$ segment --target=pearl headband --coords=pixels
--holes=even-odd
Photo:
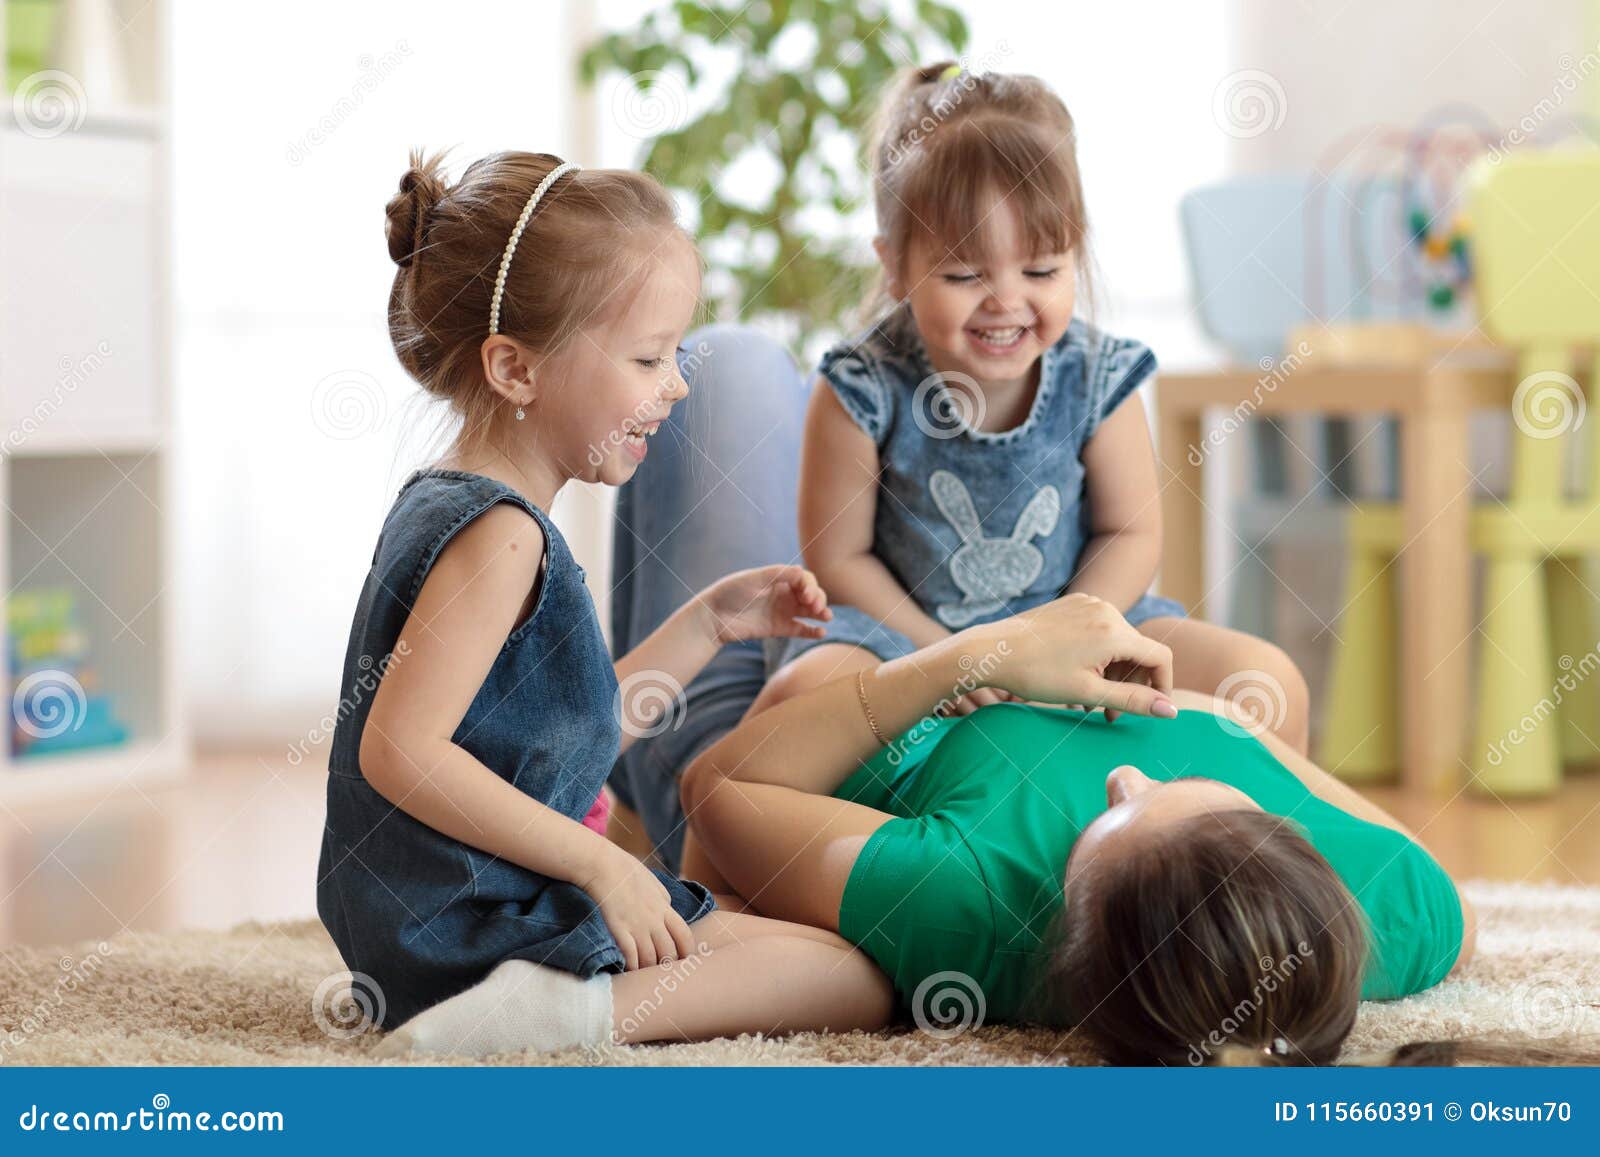
[[[489,330],[490,336],[499,333],[500,310],[507,274],[521,236],[538,204],[556,180],[569,171],[577,171],[581,166],[570,162],[563,162],[556,167],[540,182],[527,201],[511,233],[498,270],[491,303]]]

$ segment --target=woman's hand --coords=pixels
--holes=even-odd
[[[1104,706],[1108,720],[1123,712],[1172,718],[1178,713],[1168,696],[1172,689],[1172,659],[1170,649],[1136,631],[1111,604],[1090,595],[1070,594],[1008,619],[967,629],[954,638],[963,649],[963,661],[982,673],[984,686],[1001,688],[1023,699],[1052,703]]]
[[[802,617],[826,621],[832,618],[825,594],[811,571],[796,565],[776,565],[735,572],[711,585],[695,596],[704,612],[708,632],[717,644],[749,639],[791,636],[820,639],[826,632],[821,626],[799,621]]]
[[[979,687],[942,705],[936,714],[948,716],[965,716],[982,707],[998,703],[1021,701],[1019,697],[999,687]]]
[[[627,852],[609,843],[595,874],[580,884],[599,905],[601,914],[624,956],[625,968],[630,971],[686,957],[694,951],[694,941],[687,923],[672,906],[669,891],[649,869]]]

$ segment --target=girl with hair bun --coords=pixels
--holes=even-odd
[[[581,169],[547,154],[501,153],[478,160],[450,185],[438,157],[414,156],[387,208],[387,243],[396,269],[387,318],[398,360],[425,391],[449,404],[460,426],[445,457],[404,482],[382,527],[348,640],[340,719],[333,737],[317,909],[350,969],[381,990],[382,1027],[412,1021],[387,1047],[491,1051],[501,1043],[544,1048],[717,1031],[730,1021],[755,1027],[877,1024],[886,1013],[885,983],[872,964],[837,936],[718,907],[707,887],[651,868],[582,824],[623,747],[675,724],[673,689],[693,682],[725,646],[772,636],[815,636],[830,613],[814,576],[798,565],[762,565],[710,578],[613,663],[577,562],[547,512],[570,480],[619,486],[633,475],[692,384],[680,371],[679,352],[699,297],[699,260],[662,187],[638,172]],[[692,966],[661,1017],[632,1015],[671,965]]]

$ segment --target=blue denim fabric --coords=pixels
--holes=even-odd
[[[765,645],[765,657],[769,676],[804,653],[824,644],[846,644],[864,648],[885,662],[911,654],[918,648],[909,637],[885,625],[866,612],[850,605],[833,605],[833,618],[826,624],[827,638],[817,640],[792,638],[768,639]]]
[[[617,657],[632,649],[701,588],[736,570],[800,560],[796,523],[798,463],[808,388],[790,356],[776,343],[749,329],[721,324],[696,331],[686,339],[678,361],[691,390],[651,442],[648,457],[618,493],[613,543],[612,641]],[[727,644],[686,688],[672,726],[636,741],[618,760],[609,780],[621,801],[640,815],[661,861],[675,871],[681,860],[684,824],[676,781],[694,757],[736,725],[764,685],[767,669],[760,641]]]
[[[912,653],[919,648],[908,636],[881,623],[865,612],[849,605],[834,605],[834,618],[826,624],[827,636],[821,639],[771,639],[766,641],[765,656],[768,676],[808,651],[825,644],[841,644],[861,647],[886,662]],[[1146,594],[1124,615],[1134,626],[1155,617],[1184,615],[1181,605],[1172,600]]]
[[[623,958],[592,897],[574,884],[547,878],[468,846],[412,818],[382,797],[362,778],[359,745],[374,694],[385,671],[408,660],[395,650],[402,627],[432,566],[452,536],[499,502],[513,503],[538,521],[546,541],[543,573],[532,614],[508,636],[452,740],[521,792],[577,821],[590,808],[616,756],[620,737],[614,673],[582,571],[547,515],[502,483],[473,474],[433,470],[416,473],[404,484],[385,522],[356,611],[344,664],[339,719],[333,736],[317,894],[318,911],[350,970],[370,974],[384,993],[383,1027],[393,1025],[481,980],[497,963],[514,957],[551,965],[584,976],[623,969]],[[662,875],[678,913],[693,922],[715,905],[703,886]]]
[[[874,439],[882,462],[874,528],[874,551],[926,613],[952,630],[1017,614],[1058,597],[1070,583],[1092,532],[1082,451],[1099,426],[1157,368],[1153,353],[1140,343],[1104,334],[1077,318],[1043,357],[1032,411],[1020,425],[1000,433],[974,430],[930,363],[908,307],[901,306],[864,334],[834,347],[823,356],[819,371],[859,427]],[[903,636],[837,609],[827,642],[854,642],[890,659],[910,644]],[[1185,614],[1175,601],[1147,595],[1121,610],[1134,625],[1153,617]],[[775,648],[774,662],[780,664],[821,643],[800,640]]]

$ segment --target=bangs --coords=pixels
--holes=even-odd
[[[1030,256],[1079,251],[1088,229],[1071,139],[1005,118],[969,118],[934,128],[916,150],[903,159],[900,179],[888,182],[889,195],[898,199],[904,235],[887,239],[902,254],[913,241],[930,245],[937,254],[975,263],[995,250],[1002,212],[1014,213]]]

